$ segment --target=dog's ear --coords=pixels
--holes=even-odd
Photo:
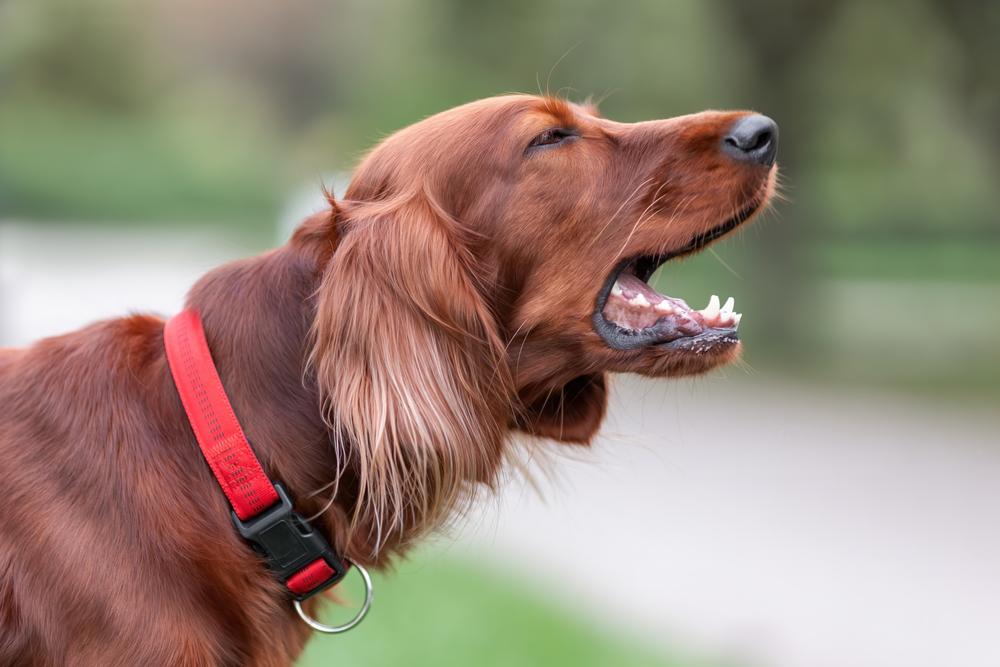
[[[558,390],[548,391],[520,410],[515,423],[515,427],[530,434],[572,444],[589,444],[598,431],[605,416],[608,400],[607,373],[599,373],[577,377]]]
[[[354,524],[359,542],[376,546],[404,530],[408,537],[435,526],[464,495],[471,482],[492,482],[501,462],[512,383],[504,359],[504,349],[493,316],[474,287],[467,261],[445,217],[424,197],[412,196],[406,201],[387,201],[342,205],[339,213],[340,243],[325,269],[318,297],[312,358],[327,420],[340,441],[339,465],[358,477],[353,482]]]

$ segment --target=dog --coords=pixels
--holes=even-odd
[[[383,567],[445,521],[479,487],[495,484],[516,432],[579,446],[591,442],[605,417],[609,372],[675,377],[698,375],[738,358],[741,349],[732,302],[692,310],[682,300],[658,294],[646,282],[661,263],[699,251],[767,208],[776,188],[777,125],[750,112],[711,112],[627,125],[603,119],[593,106],[547,97],[512,95],[473,102],[425,119],[383,140],[360,164],[344,198],[302,222],[286,246],[212,270],[188,292],[187,307],[200,313],[211,354],[234,411],[264,470],[287,488],[299,513],[310,517],[338,553],[360,565]],[[295,615],[288,592],[234,528],[228,503],[201,454],[164,357],[164,319],[138,315],[98,323],[21,349],[0,349],[0,490],[0,665],[290,665],[299,654],[311,630]]]

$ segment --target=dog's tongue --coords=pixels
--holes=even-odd
[[[623,272],[616,282],[629,299],[634,299],[638,294],[642,294],[645,299],[650,305],[654,306],[666,300],[679,304],[686,310],[690,310],[686,303],[679,299],[672,299],[657,292],[650,286],[633,274]]]
[[[741,315],[732,312],[733,300],[729,299],[720,309],[718,297],[713,296],[706,308],[695,312],[682,300],[662,295],[632,273],[623,272],[612,287],[603,312],[605,318],[623,329],[637,331],[651,326],[664,317],[669,317],[678,329],[688,335],[695,335],[708,327],[737,327]]]

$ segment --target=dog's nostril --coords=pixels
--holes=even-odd
[[[759,149],[766,146],[771,140],[771,132],[765,132],[759,136],[754,144],[750,149],[751,151]]]
[[[723,140],[722,150],[735,159],[753,162],[767,166],[772,166],[775,160],[778,140],[778,128],[775,122],[765,116],[755,114],[741,117],[730,128]]]

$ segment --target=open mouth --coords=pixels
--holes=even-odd
[[[720,238],[750,217],[758,208],[761,202],[755,202],[721,225],[696,237],[681,250],[667,254],[634,256],[619,263],[608,277],[598,297],[593,319],[595,329],[610,347],[621,350],[631,350],[654,345],[680,351],[703,352],[719,345],[735,345],[740,340],[736,332],[742,315],[733,311],[735,301],[730,297],[723,305],[714,294],[705,308],[696,311],[682,300],[658,293],[647,282],[657,268],[669,260],[698,250]]]

